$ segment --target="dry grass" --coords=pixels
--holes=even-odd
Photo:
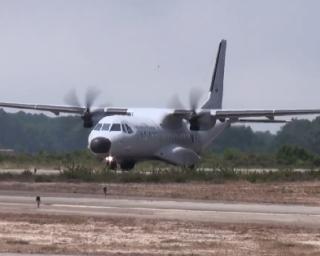
[[[137,219],[133,218],[64,216],[46,215],[4,214],[0,214],[0,252],[47,253],[113,255],[236,255],[320,255],[320,237],[316,229],[281,226],[246,224],[222,224],[195,222]]]
[[[107,184],[109,196],[122,196],[155,197],[206,200],[212,200],[238,202],[277,203],[303,204],[312,205],[320,205],[320,182],[290,182],[268,183],[257,184],[241,181],[236,182],[229,182],[222,184],[203,183],[197,182],[179,184],[177,183],[155,184],[132,183],[124,184]],[[0,182],[0,190],[39,192],[65,193],[102,195],[102,187],[106,184],[96,183],[40,183],[6,182]]]

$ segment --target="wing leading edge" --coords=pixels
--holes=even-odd
[[[12,103],[0,102],[0,107],[9,108],[21,109],[32,110],[44,111],[53,113],[57,115],[61,113],[81,114],[87,109],[83,107],[66,106],[50,105],[30,104]]]
[[[87,110],[87,108],[85,107],[70,106],[50,105],[32,104],[10,103],[4,102],[0,102],[0,107],[7,108],[21,109],[30,110],[42,111],[46,112],[50,112],[56,115],[58,115],[61,113],[73,114],[77,114],[81,115],[84,114]],[[126,108],[119,108],[108,107],[104,108],[93,108],[93,112],[98,112],[107,116],[108,115],[128,115],[128,109]]]

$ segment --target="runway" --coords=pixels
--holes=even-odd
[[[107,198],[90,195],[76,196],[70,193],[66,193],[46,194],[41,197],[41,206],[38,210],[36,206],[35,197],[29,192],[20,192],[16,194],[12,192],[0,191],[0,212],[27,213],[33,214],[37,213],[63,215],[109,216],[149,218],[195,221],[230,223],[252,223],[283,224],[299,226],[303,226],[320,227],[320,207],[296,205],[260,204],[236,203],[226,203],[210,201],[201,201],[162,199],[136,198]]]

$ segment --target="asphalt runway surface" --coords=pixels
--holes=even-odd
[[[227,223],[252,223],[283,224],[299,226],[303,226],[320,227],[320,207],[296,205],[260,204],[238,203],[225,203],[210,201],[178,200],[167,199],[137,198],[132,197],[126,198],[115,198],[93,195],[86,195],[67,193],[45,194],[41,195],[41,205],[39,209],[36,206],[35,195],[29,192],[0,191],[0,212],[5,213],[17,213],[71,215],[100,216],[109,216],[132,217],[195,221]]]

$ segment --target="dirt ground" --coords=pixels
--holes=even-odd
[[[301,204],[312,205],[320,205],[320,182],[290,182],[268,183],[252,183],[240,181],[241,182],[228,182],[223,184],[201,183],[197,182],[187,183],[177,183],[155,184],[138,183],[118,184],[114,183],[110,184],[94,183],[46,183],[0,182],[0,195],[2,190],[41,192],[50,192],[54,193],[61,192],[65,193],[70,192],[80,196],[84,194],[103,195],[103,186],[107,185],[107,195],[116,197],[129,196],[184,199],[209,200],[236,202],[269,203]]]
[[[312,227],[260,224],[230,224],[175,220],[153,219],[129,217],[87,217],[83,216],[10,213],[0,213],[0,252],[43,253],[94,255],[223,255],[248,255],[320,255],[320,230]],[[60,193],[72,192],[74,196],[90,195],[95,196],[103,196],[103,186],[107,186],[109,196],[116,197],[134,196],[160,198],[215,200],[219,201],[269,203],[280,203],[320,205],[320,182],[314,182],[270,183],[256,184],[245,182],[228,182],[224,184],[197,183],[147,184],[134,183],[124,184],[66,183],[40,183],[0,182],[0,193],[5,191],[20,191],[54,193]]]
[[[320,236],[318,230],[294,227],[246,224],[219,224],[209,223],[142,219],[109,217],[104,218],[94,217],[12,214],[0,214],[0,252],[49,253],[79,254],[88,255],[92,254],[99,255],[232,255],[320,255]]]

